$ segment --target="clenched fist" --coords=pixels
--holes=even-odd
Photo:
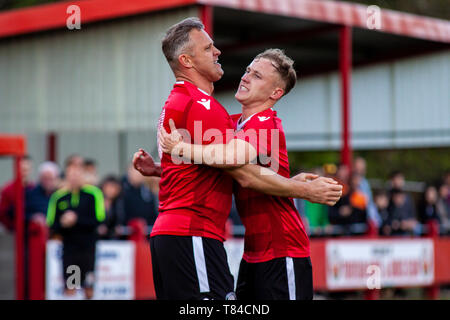
[[[156,165],[153,159],[146,151],[141,148],[140,147],[139,151],[134,154],[133,159],[133,165],[135,169],[145,176],[160,176],[159,171],[160,167]]]
[[[342,191],[343,187],[334,180],[330,178],[323,177],[319,177],[311,181],[307,182],[307,194],[305,199],[311,202],[316,203],[325,204],[331,206],[335,205],[342,195]]]

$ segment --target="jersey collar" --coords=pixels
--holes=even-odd
[[[203,90],[199,88],[193,84],[187,81],[176,81],[175,84],[181,85],[190,86],[195,88],[199,91],[205,95],[210,96],[210,94],[209,94]]]
[[[242,121],[242,113],[241,116],[237,122],[236,129],[236,131],[238,131],[242,129],[248,121],[256,115],[261,116],[276,116],[276,112],[273,108],[269,108],[269,109],[264,110],[253,114],[246,119],[247,120]]]

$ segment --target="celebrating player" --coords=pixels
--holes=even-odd
[[[325,203],[338,201],[341,192],[340,187],[330,181],[322,180],[315,183],[300,181],[302,177],[290,178],[275,174],[261,174],[262,167],[252,164],[233,166],[229,176],[225,171],[209,166],[174,162],[170,154],[160,153],[162,170],[155,167],[152,158],[141,149],[133,157],[134,166],[144,175],[161,174],[159,215],[154,225],[150,239],[155,289],[158,299],[234,299],[233,278],[229,270],[225,251],[223,245],[226,221],[231,208],[232,176],[242,185],[262,192],[280,196],[290,196],[306,198],[316,202]],[[213,83],[222,77],[223,71],[218,61],[220,51],[216,48],[199,20],[195,18],[188,18],[170,28],[162,42],[163,52],[176,77],[176,83],[163,108],[159,123],[159,129],[169,130],[169,119],[173,119],[175,126],[186,131],[192,137],[190,143],[206,144],[238,139],[249,151],[251,146],[246,140],[234,137],[234,123],[224,108],[212,97]]]
[[[234,192],[237,208],[246,230],[244,255],[240,267],[236,292],[238,299],[312,299],[313,294],[311,262],[309,256],[309,241],[303,225],[292,199],[267,195],[237,185]],[[249,161],[266,157],[278,162],[276,166],[279,174],[289,178],[289,165],[286,147],[286,141],[281,122],[273,108],[276,103],[293,88],[297,79],[292,60],[279,49],[269,49],[258,55],[247,68],[241,79],[235,98],[242,104],[242,114],[232,116],[238,136],[245,136],[257,152],[251,155]],[[177,147],[176,154],[182,154],[193,160],[201,160],[205,163],[216,163],[233,162],[235,152],[245,155],[245,150],[238,150],[231,141],[226,145],[215,144],[210,146],[192,145],[185,142],[178,143],[176,129],[172,124],[171,129],[172,135],[168,135],[162,127],[159,137],[163,152],[171,153]],[[307,178],[314,179],[318,177],[312,175]]]

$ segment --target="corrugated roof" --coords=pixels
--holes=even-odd
[[[365,5],[345,3],[337,1],[317,0],[151,0],[114,0],[82,0],[62,2],[8,11],[0,13],[0,38],[5,37],[65,27],[69,15],[66,11],[69,5],[76,5],[80,7],[82,23],[87,23],[134,15],[166,9],[198,4],[203,5],[216,6],[256,12],[267,13],[329,23],[346,25],[365,29],[369,29],[367,22],[369,13]],[[377,31],[445,43],[450,43],[450,21],[421,16],[384,9],[381,9],[381,28]]]

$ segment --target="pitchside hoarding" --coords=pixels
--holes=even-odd
[[[382,287],[422,286],[431,285],[434,279],[434,254],[433,243],[431,239],[391,239],[389,240],[360,240],[356,241],[336,240],[328,241],[326,245],[326,275],[327,287],[332,290],[345,289],[367,289],[378,282]]]
[[[94,287],[94,299],[112,299],[116,300],[125,299],[134,299],[135,292],[134,288],[135,278],[135,250],[134,243],[130,241],[97,241],[96,264],[96,281]],[[62,259],[62,245],[61,241],[51,240],[47,242],[46,257],[46,299],[50,300],[61,299],[67,299],[63,294]],[[79,289],[74,299],[80,299],[84,298],[84,294]]]

